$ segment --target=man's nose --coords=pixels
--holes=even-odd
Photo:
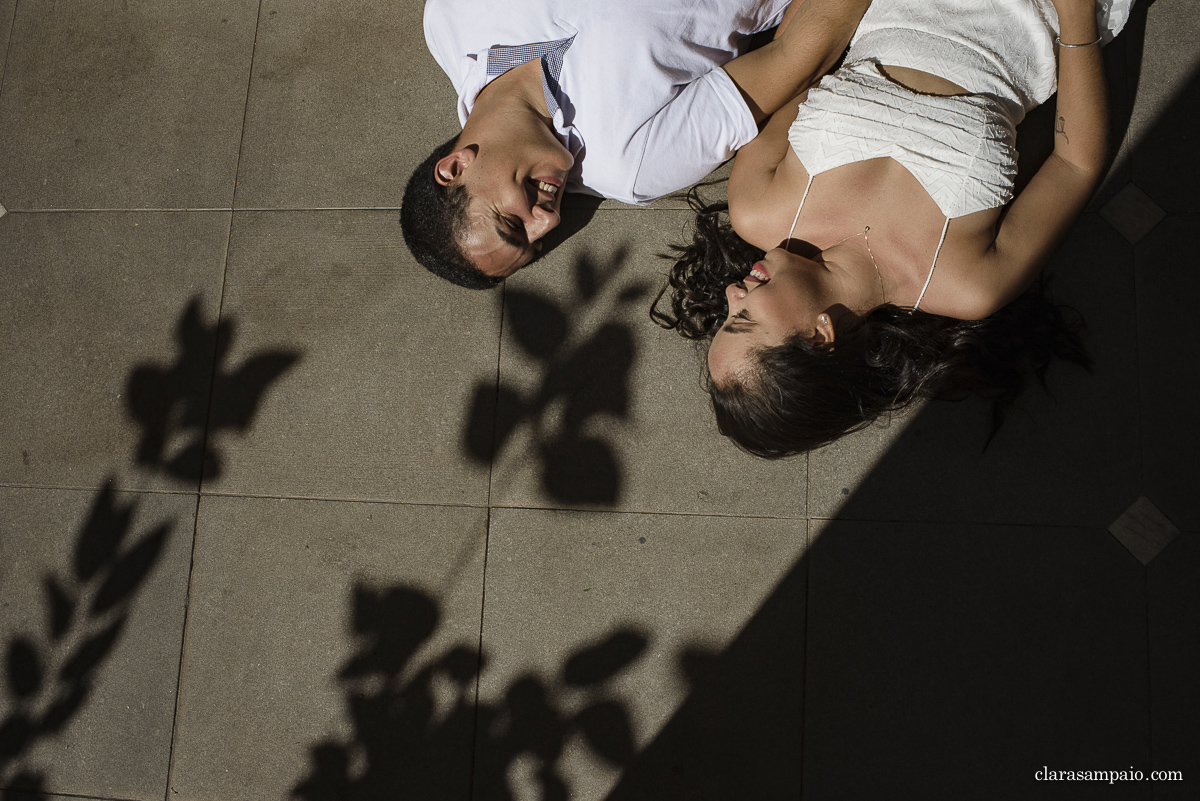
[[[545,208],[539,205],[534,205],[531,210],[531,219],[527,226],[527,237],[531,240],[539,239],[559,224],[559,215],[556,211]]]

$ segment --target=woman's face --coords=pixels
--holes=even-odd
[[[753,351],[780,344],[797,333],[807,331],[816,339],[826,335],[832,338],[832,328],[820,320],[828,304],[823,301],[825,264],[776,248],[753,266],[749,276],[725,288],[730,311],[728,317],[711,342],[708,354],[709,373],[718,384],[749,368]]]

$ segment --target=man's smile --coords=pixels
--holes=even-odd
[[[539,178],[532,178],[530,179],[538,192],[539,198],[539,202],[552,205],[557,202],[561,188],[562,180],[556,176],[546,176]]]

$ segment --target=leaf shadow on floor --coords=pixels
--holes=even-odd
[[[585,252],[572,263],[570,297],[562,301],[523,289],[505,287],[504,342],[513,342],[521,360],[531,363],[538,376],[537,386],[530,391],[503,378],[477,381],[464,431],[464,450],[471,460],[488,465],[525,429],[529,432],[528,456],[539,464],[538,477],[543,492],[555,502],[605,507],[617,504],[622,494],[623,474],[618,452],[606,431],[630,416],[631,391],[630,378],[639,353],[631,325],[613,319],[618,311],[640,304],[651,292],[648,283],[621,283],[617,279],[630,254],[623,246],[602,261]],[[588,325],[598,309],[608,311],[597,325]]]
[[[551,676],[530,671],[511,680],[494,701],[477,701],[477,684],[489,664],[477,641],[430,649],[428,643],[442,623],[438,602],[421,590],[402,584],[377,589],[360,583],[353,590],[352,628],[359,646],[336,677],[344,692],[353,734],[345,738],[331,738],[310,747],[310,769],[295,787],[291,796],[306,801],[381,801],[395,798],[500,801],[531,797],[559,801],[574,797],[564,762],[567,752],[621,771],[636,759],[630,700],[616,687],[623,673],[635,667],[653,646],[651,634],[633,625],[616,625],[596,642],[579,645]],[[712,656],[698,647],[681,656],[681,670],[694,669]]]
[[[217,478],[223,468],[216,442],[225,432],[241,433],[247,431],[270,385],[282,377],[300,358],[299,352],[288,349],[272,349],[254,354],[235,367],[226,364],[236,333],[235,321],[227,317],[212,326],[206,325],[199,297],[191,300],[177,324],[176,339],[179,350],[175,363],[166,368],[159,364],[141,364],[129,376],[125,395],[127,413],[143,430],[135,459],[145,468],[182,481],[198,483],[202,477]]]
[[[88,517],[77,535],[69,569],[47,573],[42,580],[44,617],[38,630],[13,635],[6,644],[5,674],[10,710],[0,725],[0,786],[7,788],[2,799],[18,798],[8,792],[41,793],[48,778],[43,772],[23,764],[23,757],[40,741],[58,737],[83,708],[99,680],[100,668],[122,636],[137,594],[153,570],[175,525],[175,521],[160,521],[135,536],[138,501],[119,494],[111,481],[95,495]]]
[[[14,634],[6,642],[4,672],[9,708],[0,725],[0,797],[5,801],[27,801],[44,796],[53,777],[25,762],[37,743],[59,737],[82,711],[101,679],[102,669],[125,630],[137,596],[153,572],[180,520],[160,520],[139,532],[139,494],[119,492],[117,478],[110,476],[93,498],[90,510],[76,536],[68,569],[47,572],[42,580],[43,618],[37,629]],[[181,351],[173,367],[141,364],[131,371],[127,384],[127,413],[143,428],[135,459],[152,473],[198,482],[204,462],[213,474],[219,471],[218,439],[213,432],[248,430],[269,386],[300,358],[296,351],[268,350],[248,358],[234,371],[223,366],[235,325],[229,318],[211,327],[205,324],[199,299],[192,299],[180,315],[175,333]],[[216,398],[209,413],[210,391]]]

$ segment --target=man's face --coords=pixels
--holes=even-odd
[[[438,175],[444,177],[443,162],[450,161],[447,172],[453,172],[450,182],[463,186],[470,197],[467,228],[459,243],[465,256],[482,272],[495,277],[507,277],[533,260],[541,249],[541,238],[559,224],[561,206],[567,176],[574,163],[573,157],[548,130],[547,136],[540,141],[523,141],[510,147],[481,145],[456,151],[438,164]]]

